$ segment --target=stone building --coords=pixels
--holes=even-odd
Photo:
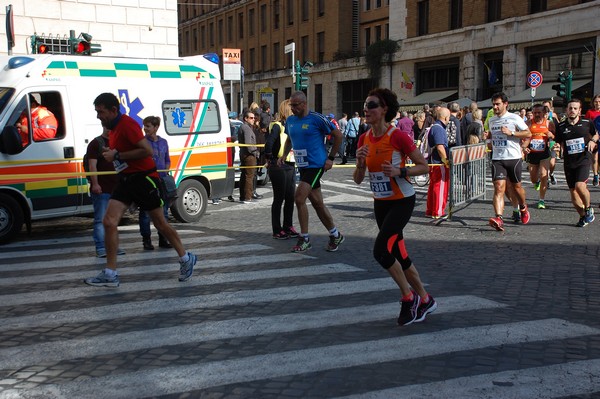
[[[230,0],[201,3],[194,0],[179,0],[178,5],[180,56],[212,52],[222,55],[222,48],[241,48],[241,59],[244,70],[244,105],[259,100],[262,92],[273,91],[275,104],[289,96],[293,89],[291,73],[292,54],[283,52],[286,44],[295,43],[295,59],[312,62],[308,92],[310,107],[320,112],[340,114],[360,110],[369,89],[377,85],[391,88],[399,95],[405,110],[416,110],[426,103],[444,102],[459,99],[464,103],[474,100],[486,107],[493,92],[503,90],[509,95],[513,107],[531,104],[531,92],[526,84],[529,71],[540,71],[544,82],[536,90],[535,101],[555,97],[552,87],[559,71],[572,71],[574,95],[589,103],[592,93],[600,92],[600,0],[291,0]],[[224,82],[225,90],[240,91],[239,81]],[[390,53],[389,41],[396,43],[397,50]]]
[[[157,58],[178,58],[177,7],[177,0],[12,0],[3,2],[0,12],[3,26],[6,18],[6,6],[12,3],[15,43],[12,53],[21,55],[31,53],[30,38],[34,34],[61,38],[68,37],[71,29],[78,35],[83,32],[92,35],[93,42],[102,45],[102,56],[123,56]],[[0,54],[8,54],[6,31],[2,28],[0,32]]]

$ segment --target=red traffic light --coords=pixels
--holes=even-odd
[[[74,52],[78,54],[89,54],[90,50],[90,43],[86,41],[79,41],[74,47]]]
[[[44,54],[48,53],[48,46],[45,44],[39,44],[37,49],[37,53],[40,54]]]

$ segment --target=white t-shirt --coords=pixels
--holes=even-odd
[[[527,130],[528,127],[523,119],[518,115],[508,112],[505,113],[505,114],[499,117],[495,115],[490,118],[488,123],[492,138],[492,160],[505,160],[522,159],[521,139],[519,138],[502,133],[502,127],[505,126],[511,131],[520,131]]]

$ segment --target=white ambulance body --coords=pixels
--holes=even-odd
[[[95,56],[55,55],[0,56],[0,177],[0,243],[9,241],[20,232],[24,223],[30,228],[33,220],[90,213],[92,209],[82,162],[88,143],[103,131],[100,122],[96,117],[93,101],[102,92],[111,92],[119,97],[121,105],[121,112],[134,118],[142,127],[142,120],[147,116],[159,116],[162,121],[158,135],[168,140],[171,158],[171,172],[178,186],[178,198],[171,209],[174,216],[184,222],[198,221],[205,211],[208,197],[230,196],[234,187],[231,150],[226,145],[231,140],[227,109],[221,88],[218,57],[213,54],[171,60],[120,58]],[[30,133],[28,144],[24,145],[15,125],[26,115],[30,115],[30,93],[40,93],[42,105],[46,107],[56,116],[58,123],[56,138],[37,142]]]

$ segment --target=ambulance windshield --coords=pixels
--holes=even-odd
[[[4,110],[4,109],[10,98],[11,98],[15,91],[13,88],[0,88],[0,113],[1,115]]]

